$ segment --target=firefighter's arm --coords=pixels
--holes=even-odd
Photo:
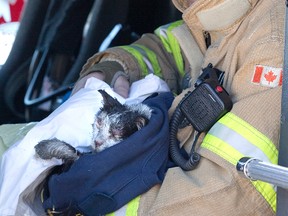
[[[115,87],[116,81],[118,77],[127,78],[131,83],[142,78],[150,73],[152,73],[164,79],[168,84],[172,91],[179,93],[181,77],[185,72],[186,58],[182,56],[181,47],[177,44],[177,40],[169,33],[165,36],[164,31],[159,31],[161,27],[155,31],[155,34],[145,34],[136,42],[129,45],[110,48],[102,52],[97,53],[89,59],[84,66],[80,74],[80,80],[89,74],[96,71],[103,75],[104,73],[104,81]],[[175,22],[178,24],[171,24],[171,26],[176,26],[181,24],[181,22]]]

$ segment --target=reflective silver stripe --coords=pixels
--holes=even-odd
[[[139,47],[138,46],[130,45],[132,47],[136,50],[141,53],[143,60],[145,63],[148,69],[148,73],[150,74],[154,74],[154,70],[152,65],[151,62],[150,62],[148,57],[145,51]]]
[[[267,156],[258,148],[242,136],[233,130],[226,126],[218,122],[209,130],[209,132],[208,133],[216,137],[217,137],[227,143],[238,151],[242,154],[249,157],[254,157],[258,159],[262,160],[266,162],[271,162]]]
[[[128,204],[125,205],[113,213],[113,216],[125,216],[126,214],[126,212]]]
[[[137,216],[138,212],[139,205],[140,199],[140,195],[132,200],[127,204],[123,206],[119,209],[112,213],[106,215],[109,216]]]
[[[168,31],[168,28],[172,25],[170,23],[165,25],[164,25],[159,28],[160,37],[161,36],[163,36],[166,40],[168,37],[166,31]]]

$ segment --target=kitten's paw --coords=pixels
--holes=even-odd
[[[61,141],[56,138],[53,139],[45,140],[40,141],[34,148],[37,155],[41,158],[45,160],[48,160],[53,158],[54,157],[58,159],[61,159],[65,161],[74,161],[78,159],[79,157],[77,150],[72,146],[63,141]]]

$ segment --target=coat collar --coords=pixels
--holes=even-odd
[[[246,14],[250,11],[259,0],[198,0],[173,0],[174,5],[181,11],[183,12],[183,18],[184,20],[190,28],[196,27],[200,28],[205,31],[214,31],[226,29],[232,26],[236,22],[240,20]]]

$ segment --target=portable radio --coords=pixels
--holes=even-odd
[[[232,102],[229,95],[223,87],[219,84],[213,80],[211,81],[208,80],[207,82],[203,82],[196,87],[194,91],[188,93],[181,102],[179,106],[182,113],[185,117],[192,125],[197,132],[201,132],[209,130],[212,125],[220,118],[226,113],[231,110],[232,106]]]
[[[213,67],[211,63],[205,69],[204,67],[203,72],[196,81],[194,90],[187,93],[181,101],[172,116],[170,123],[170,145],[169,143],[170,156],[175,163],[184,170],[191,170],[195,168],[199,162],[201,157],[195,150],[195,146],[199,136],[202,132],[207,131],[224,115],[231,110],[233,105],[228,93],[223,87],[222,84],[224,77],[224,72],[223,72]],[[182,155],[177,138],[177,130],[184,124],[190,123],[197,132],[198,132],[192,144],[190,155],[186,156]]]

